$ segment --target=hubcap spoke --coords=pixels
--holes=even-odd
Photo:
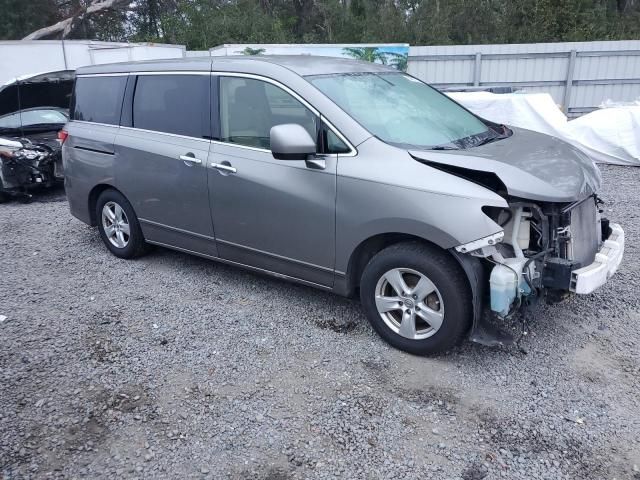
[[[121,222],[123,221],[123,211],[121,207],[117,204],[115,204],[115,215],[116,221]]]
[[[435,330],[438,330],[442,324],[443,320],[443,314],[430,308],[426,304],[422,303],[419,306],[420,310],[415,313],[419,316],[426,322]]]
[[[399,334],[404,337],[411,339],[415,338],[416,334],[415,316],[415,312],[412,310],[407,310],[403,313],[402,320],[399,331]]]
[[[413,288],[412,293],[418,301],[422,301],[428,295],[436,290],[435,285],[426,277],[422,276],[415,287]]]
[[[117,231],[116,233],[117,245],[118,247],[123,248],[126,244],[123,233],[121,231]]]
[[[393,269],[385,274],[385,278],[398,295],[407,294],[410,290],[403,278],[402,273],[399,269]]]
[[[106,205],[103,209],[103,213],[107,219],[111,222],[115,222],[116,218],[115,212],[111,209],[109,205]]]
[[[379,312],[383,313],[396,310],[400,310],[402,306],[401,307],[400,301],[401,303],[401,298],[397,297],[376,296],[376,305]]]
[[[111,201],[105,204],[102,210],[102,225],[105,234],[110,244],[118,248],[124,248],[128,243],[130,236],[130,227],[126,214],[120,205],[115,202]]]

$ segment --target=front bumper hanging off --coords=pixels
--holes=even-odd
[[[607,282],[607,281],[617,270],[622,260],[624,249],[624,232],[620,225],[616,224],[610,224],[611,232],[608,239],[604,241],[599,252],[596,255],[594,262],[589,265],[578,269],[571,272],[571,279],[570,290],[575,293],[580,294],[587,294],[592,292]]]

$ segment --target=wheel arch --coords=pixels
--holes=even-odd
[[[349,259],[347,269],[345,273],[345,283],[346,295],[350,296],[354,294],[358,288],[363,271],[369,261],[378,253],[384,249],[394,244],[413,241],[422,243],[439,250],[454,258],[460,265],[460,260],[457,256],[452,254],[450,250],[442,247],[435,243],[423,237],[413,234],[398,232],[386,232],[371,236],[361,241],[353,251]],[[462,270],[464,270],[462,263],[461,266]]]
[[[91,225],[96,227],[97,223],[96,210],[97,201],[101,193],[107,190],[112,190],[116,191],[124,196],[122,192],[112,185],[106,183],[102,183],[94,186],[89,193],[88,200],[88,205]]]

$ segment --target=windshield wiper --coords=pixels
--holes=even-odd
[[[430,150],[459,150],[460,148],[455,146],[449,145],[438,145],[427,148]]]

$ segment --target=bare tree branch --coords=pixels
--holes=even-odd
[[[79,23],[91,16],[106,10],[124,9],[134,2],[132,0],[94,0],[87,8],[82,9],[72,16],[60,21],[53,25],[48,26],[35,31],[23,38],[23,40],[33,40],[44,39],[53,37],[66,38],[74,29]]]

